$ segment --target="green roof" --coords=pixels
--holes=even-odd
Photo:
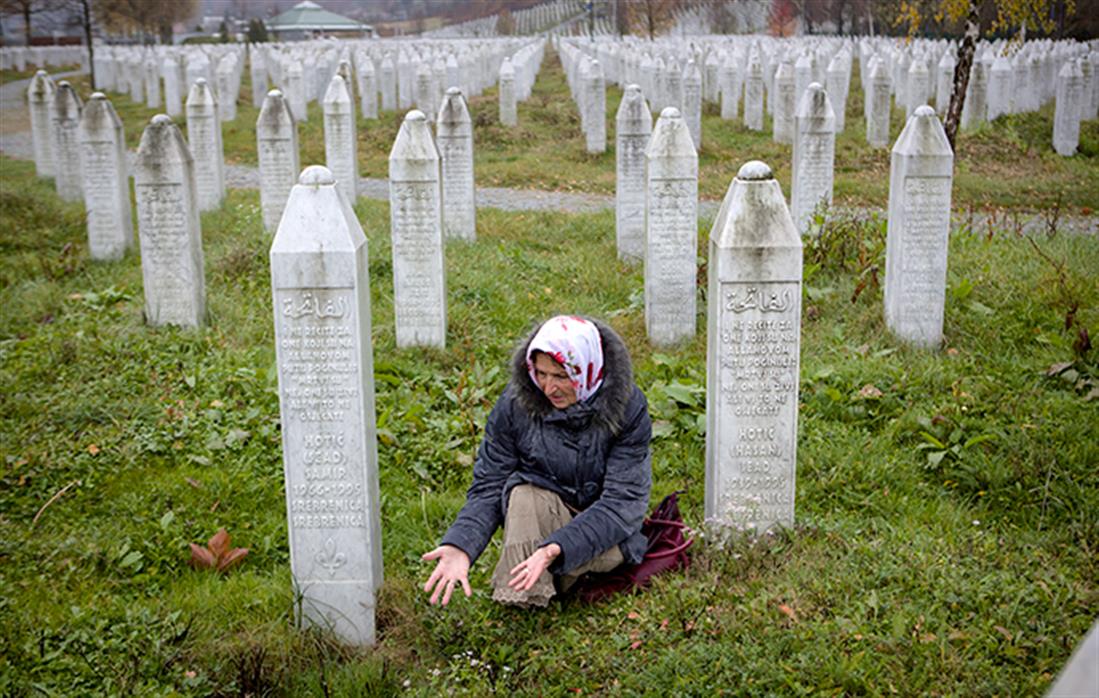
[[[288,11],[274,17],[266,22],[267,30],[274,31],[361,31],[369,29],[368,25],[334,13],[309,0],[305,0]]]

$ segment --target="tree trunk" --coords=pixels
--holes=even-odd
[[[31,7],[29,2],[23,5],[23,13],[25,36],[25,46],[29,48],[31,44],[32,31],[31,26]]]
[[[956,136],[959,126],[964,105],[975,48],[976,41],[979,35],[979,24],[978,9],[976,0],[970,0],[965,33],[962,41],[959,47],[954,77],[953,91],[944,124],[944,129],[951,148],[955,149]]]
[[[91,90],[96,92],[96,78],[94,60],[94,54],[90,0],[80,0],[82,12],[82,18],[85,40],[87,48]]]

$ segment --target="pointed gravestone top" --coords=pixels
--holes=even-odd
[[[814,131],[828,128],[828,122],[834,119],[834,112],[827,93],[819,83],[814,82],[809,85],[799,101],[796,115],[797,119],[810,119],[809,131]]]
[[[334,106],[341,112],[345,109],[349,109],[351,100],[347,88],[347,84],[345,80],[338,72],[330,81],[323,99],[324,104]]]
[[[937,117],[934,109],[927,105],[920,105],[912,114],[893,147],[892,152],[903,155],[936,156],[946,156],[953,157],[953,153],[941,123]]]
[[[745,163],[738,172],[737,179],[745,181],[760,181],[774,179],[772,169],[766,163],[756,160]]]
[[[774,177],[772,169],[763,161],[749,161],[742,166],[732,183],[715,220],[711,236],[720,248],[742,247],[755,248],[761,247],[801,249],[802,243],[778,182]],[[779,270],[770,270],[778,272],[776,278],[786,278]]]
[[[424,179],[429,174],[428,180],[435,181],[436,175],[423,171],[425,165],[438,160],[438,152],[425,116],[421,111],[413,109],[406,115],[395,140],[389,156],[391,168],[397,167],[396,173],[400,180],[405,181]]]
[[[658,157],[695,156],[694,146],[685,122],[677,108],[673,107],[667,107],[662,110],[656,126],[653,131],[646,155],[651,158]]]
[[[299,178],[299,184],[306,186],[322,186],[335,184],[335,179],[330,170],[323,166],[317,165],[307,167],[303,170]]]

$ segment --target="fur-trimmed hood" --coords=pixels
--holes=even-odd
[[[591,421],[615,435],[621,431],[625,414],[635,388],[633,379],[630,355],[623,341],[615,331],[600,321],[584,317],[598,328],[602,345],[604,365],[604,380],[596,393],[585,403],[578,403],[565,409],[564,413],[591,413]],[[530,378],[526,361],[527,350],[542,324],[538,324],[516,348],[512,361],[512,374],[509,387],[515,396],[519,406],[531,416],[540,419],[550,416],[557,410]]]

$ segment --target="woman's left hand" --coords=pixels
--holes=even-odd
[[[508,584],[513,590],[521,592],[529,590],[557,556],[562,552],[559,544],[551,543],[536,550],[533,554],[510,571],[512,578]]]

